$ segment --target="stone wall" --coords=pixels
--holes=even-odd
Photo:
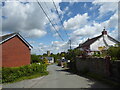
[[[110,78],[114,80],[120,81],[120,60],[112,62],[109,60],[107,60],[103,58],[87,58],[85,59],[81,58],[77,58],[76,61],[76,68],[78,72],[84,71],[85,70],[89,70],[87,71],[92,72],[103,76],[106,77]]]
[[[76,63],[76,67],[78,71],[83,71],[81,70],[87,69],[91,72],[92,72],[106,76],[107,74],[107,70],[105,69],[107,69],[106,65],[106,61],[102,58],[88,58],[84,59],[80,58],[77,58]]]
[[[120,82],[120,60],[115,60],[117,61],[111,62],[111,68],[110,66],[111,70],[110,68],[111,75],[111,79],[115,80]]]

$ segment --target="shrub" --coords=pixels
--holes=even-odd
[[[120,47],[110,47],[108,50],[108,54],[111,56],[112,60],[118,60],[116,59],[120,60]]]
[[[2,68],[2,82],[4,83],[11,82],[21,77],[28,76],[29,76],[36,73],[42,73],[46,72],[47,66],[44,64],[38,65],[40,64],[33,64],[29,65],[18,67],[4,68],[6,67]]]
[[[94,54],[92,56],[100,57],[101,56],[100,52],[94,52]]]
[[[32,56],[31,54],[31,63],[36,63],[40,62],[40,59],[38,55],[33,54]]]
[[[40,59],[40,56],[38,55],[32,54],[31,57],[31,63],[39,63],[44,64],[44,60]]]
[[[68,60],[70,60],[69,67],[72,71],[76,72],[77,68],[76,70],[76,56],[80,56],[83,52],[81,50],[77,49],[72,49],[74,50],[68,50],[68,53],[65,54],[65,58]]]

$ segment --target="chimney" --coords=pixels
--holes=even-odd
[[[106,32],[105,27],[102,32],[102,35],[107,35],[107,30]]]

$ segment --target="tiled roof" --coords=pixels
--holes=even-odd
[[[11,33],[13,34],[9,34],[2,36],[0,36],[0,42],[1,42],[9,38],[15,34],[17,33]]]
[[[108,38],[116,42],[116,43],[120,43],[120,42],[108,35]]]
[[[104,35],[99,35],[99,36],[86,40],[84,43],[80,44],[78,48],[83,47],[88,47],[89,46],[102,36]],[[117,43],[120,43],[120,42],[111,37],[112,36],[107,35],[108,37],[108,38]]]
[[[29,48],[31,47],[32,49],[32,47],[22,36],[18,33],[10,33],[12,34],[3,35],[5,36],[0,36],[0,44],[1,44],[7,41],[17,35]]]
[[[102,35],[98,36],[87,40],[82,44],[81,43],[79,47],[85,47],[90,45],[102,36]]]

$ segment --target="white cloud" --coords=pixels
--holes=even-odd
[[[70,18],[70,19],[66,21],[67,20],[64,21],[64,25],[66,29],[77,29],[83,27],[87,22],[87,20],[89,17],[87,13],[86,13],[82,15],[78,14],[72,18]]]
[[[97,23],[94,23],[93,26],[89,25],[84,25],[86,26],[80,29],[76,29],[78,30],[73,31],[72,35],[74,36],[81,37],[81,36],[86,37],[93,37],[93,35],[98,34],[102,31],[102,25]]]
[[[109,30],[109,29],[114,28],[112,29],[118,30],[118,13],[117,12],[109,18],[110,19],[101,23],[100,24],[104,27]]]
[[[57,41],[53,41],[52,44],[53,48],[52,52],[57,53],[59,51],[60,52],[67,51],[69,47],[68,42],[63,42]],[[57,49],[57,50],[56,51],[56,49]]]
[[[66,51],[68,50],[69,46],[67,42],[53,41],[52,40],[51,45],[45,45],[44,43],[40,43],[36,44],[39,46],[33,46],[32,53],[33,54],[40,54],[47,53],[48,50],[52,53],[56,54],[61,52]],[[73,44],[73,46],[74,46],[74,45]]]
[[[17,2],[6,2],[5,6],[2,8],[3,16],[6,16],[7,18],[8,19],[3,19],[3,28],[2,26],[3,31],[14,32],[19,32],[23,33],[27,32],[28,33],[29,31],[30,36],[37,36],[35,35],[39,36],[43,36],[46,31],[45,32],[43,25],[44,27],[44,22],[46,22],[46,18],[38,6],[39,5],[35,5],[38,3],[33,3],[25,4],[27,5],[21,4],[22,3],[15,1]],[[43,32],[44,32],[43,35],[40,33]]]
[[[69,16],[73,13],[71,12],[69,12],[68,11],[67,16]]]
[[[118,10],[118,0],[116,0],[112,2],[111,2],[107,0],[104,1],[104,2],[100,0],[97,0],[93,1],[94,6],[95,5],[99,5],[100,6],[99,11],[99,17],[97,18],[101,18],[106,15],[107,15],[108,12],[114,12]],[[92,8],[91,7],[91,9],[92,9]]]
[[[115,37],[116,40],[118,36],[117,32],[118,30],[118,14],[116,13],[112,16],[111,16],[109,20],[99,23],[95,22],[96,21],[92,22],[90,23],[92,24],[86,24],[84,27],[80,28],[79,28],[75,30],[70,34],[72,41],[77,43],[79,39],[80,41],[81,42],[82,42],[88,38],[92,38],[97,36],[100,35],[105,25],[107,31],[109,32],[107,33],[113,37]],[[115,29],[111,31],[110,29],[113,28]]]
[[[2,24],[2,28],[3,32],[19,32],[25,35],[25,33],[29,35],[26,36],[38,37],[38,36],[41,37],[45,35],[46,35],[47,31],[46,32],[45,28],[47,24],[48,26],[49,22],[46,17],[45,15],[39,6],[36,2],[31,2],[27,4],[26,5],[19,2],[19,1],[16,1],[12,2],[6,2],[4,7],[2,7],[2,15],[6,17],[6,19],[1,20],[3,21]],[[51,12],[51,10],[55,10],[55,9],[52,2],[46,2],[46,3],[48,7],[48,8],[46,7],[44,2],[40,2],[44,9],[51,19],[51,21],[56,21],[55,23],[59,22],[59,20],[57,14],[55,12]],[[59,2],[55,2],[59,12],[60,14],[64,13],[60,10]]]
[[[84,8],[88,7],[87,6],[86,2],[84,5]]]
[[[88,8],[91,10],[93,10],[93,7]]]
[[[117,41],[118,39],[118,30],[114,30],[110,32],[109,35],[116,39]]]
[[[68,5],[67,8],[66,6],[64,10],[66,13],[69,9]]]
[[[34,29],[32,30],[29,32],[30,31],[26,32],[22,32],[25,34],[27,33],[26,37],[41,37],[47,34],[48,33],[42,30],[36,29]]]
[[[54,37],[58,37],[59,36],[58,33],[53,34]]]

